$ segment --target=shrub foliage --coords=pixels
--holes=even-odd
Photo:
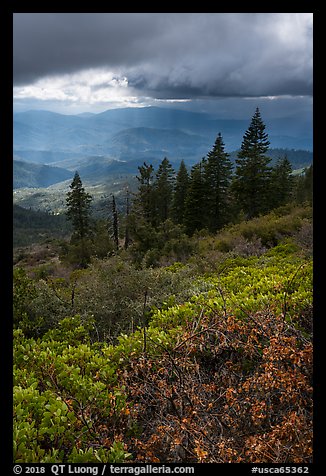
[[[22,271],[16,271],[14,363],[14,453],[16,462],[204,462],[307,463],[312,461],[312,259],[293,242],[285,242],[267,250],[259,246],[260,254],[227,252],[220,257],[213,271],[209,266],[204,274],[190,276],[188,267],[180,263],[165,268],[139,270],[117,258],[95,262],[87,269],[74,271],[68,280],[28,278]],[[50,323],[56,301],[60,310]],[[106,326],[106,332],[98,332]]]

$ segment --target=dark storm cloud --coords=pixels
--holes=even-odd
[[[125,14],[94,14],[31,13],[27,14],[14,14],[14,38],[13,42],[14,54],[14,81],[22,85],[45,75],[57,74],[74,72],[84,68],[105,66],[131,65],[141,60],[145,52],[142,44],[147,38],[148,42],[154,33],[150,20],[142,14],[130,17]]]
[[[14,80],[16,85],[28,84],[42,77],[56,74],[71,73],[88,68],[105,67],[127,77],[130,86],[141,94],[159,98],[185,97],[299,95],[308,95],[312,93],[312,15],[289,13],[245,13],[241,14],[211,13],[181,13],[177,14],[123,13],[64,14],[29,13],[14,15]]]

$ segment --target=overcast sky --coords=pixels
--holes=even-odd
[[[312,100],[312,32],[313,22],[312,13],[70,13],[15,13],[14,18],[13,52],[14,56],[14,106],[16,110],[38,108],[73,114],[85,111],[97,112],[116,107],[158,105],[214,112],[222,117],[244,117],[257,105],[264,105],[266,113],[274,116],[305,112],[311,114]]]

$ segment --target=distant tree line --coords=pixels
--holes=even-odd
[[[196,231],[204,229],[214,233],[240,216],[249,219],[268,212],[293,200],[298,202],[311,201],[312,195],[312,166],[300,177],[294,178],[291,164],[286,155],[279,158],[275,165],[271,166],[271,159],[268,155],[269,141],[258,107],[244,136],[237,156],[235,170],[226,149],[220,132],[211,151],[188,171],[183,160],[180,165],[179,170],[175,172],[168,159],[164,158],[156,173],[152,165],[144,164],[138,168],[139,189],[135,201],[135,208],[150,225],[156,227],[166,220],[171,219],[174,223],[184,226],[187,234],[191,235]]]
[[[109,225],[97,224],[96,234],[90,216],[90,203],[92,198],[84,189],[77,171],[67,195],[67,218],[72,222],[73,232],[70,245],[75,248],[76,259],[81,266],[86,266],[92,253],[96,253],[96,248],[105,253],[123,248],[127,249],[133,242],[141,256],[152,247],[159,247],[172,240],[186,246],[185,237],[204,229],[211,233],[215,233],[226,225],[244,219],[251,219],[290,202],[312,202],[312,165],[299,176],[294,176],[291,164],[286,155],[280,157],[273,167],[268,152],[270,144],[260,112],[257,108],[246,131],[234,165],[225,149],[222,133],[218,133],[213,148],[197,163],[188,171],[183,159],[178,170],[174,170],[168,158],[164,157],[156,172],[152,164],[143,163],[138,169],[138,190],[131,201],[129,191],[126,198],[126,213],[120,222],[114,195],[108,209]],[[124,235],[123,244],[120,237]],[[98,236],[95,244],[94,236]]]
[[[57,215],[38,210],[27,209],[17,204],[13,204],[13,244],[14,248],[27,246],[33,243],[43,242],[46,239],[50,238],[63,239],[70,235],[71,230],[69,224],[64,216],[60,214]]]

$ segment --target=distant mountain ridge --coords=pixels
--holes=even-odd
[[[85,185],[98,203],[113,192],[118,196],[127,186],[133,188],[137,187],[138,167],[145,161],[152,164],[156,170],[164,157],[168,158],[176,171],[182,158],[189,169],[194,163],[198,163],[212,148],[218,133],[222,134],[226,150],[234,163],[245,132],[251,120],[222,120],[205,113],[191,112],[165,108],[150,107],[148,108],[129,108],[109,110],[99,114],[82,114],[71,116],[45,111],[30,111],[14,114],[14,201],[24,207],[61,213],[65,206],[65,196],[74,173],[77,169]],[[293,122],[282,118],[265,122],[271,144],[269,152],[273,164],[280,157],[287,155],[294,169],[300,169],[310,165],[312,161],[312,125],[297,117]]]
[[[246,120],[222,120],[210,114],[155,107],[145,107],[143,108],[131,108],[113,109],[97,114],[65,115],[47,111],[29,111],[14,114],[14,154],[25,160],[46,164],[57,163],[69,157],[79,158],[94,155],[106,155],[113,159],[132,160],[143,155],[161,158],[164,153],[171,159],[198,160],[212,148],[217,134],[221,131],[228,152],[239,148],[244,134],[250,122],[250,118]],[[312,151],[312,124],[299,117],[289,119],[281,118],[265,121],[272,148],[304,149]]]
[[[62,168],[39,164],[30,163],[17,160],[13,160],[13,188],[15,189],[25,187],[31,187],[36,188],[43,187],[47,187],[56,183],[72,178],[72,172],[66,169]]]

